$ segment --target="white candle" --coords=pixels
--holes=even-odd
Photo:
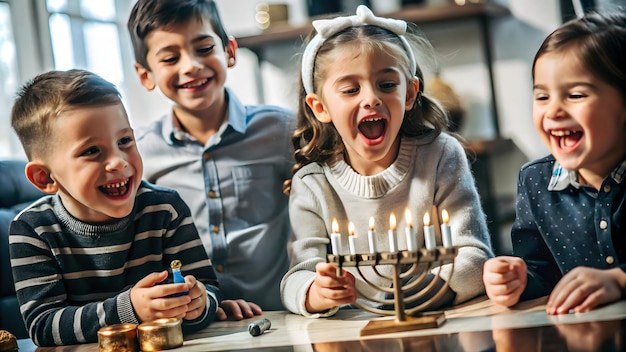
[[[435,234],[434,225],[430,225],[430,216],[428,212],[424,214],[424,233],[425,245],[427,249],[434,249],[436,246],[436,241]]]
[[[348,232],[349,236],[348,235],[350,255],[355,255],[356,253],[356,247],[355,242],[356,240],[355,229],[354,225],[351,221],[349,224],[349,228]]]
[[[341,254],[340,253],[339,248],[340,236],[338,228],[338,224],[336,219],[333,219],[332,224],[331,240],[331,244],[332,254],[337,255]]]
[[[443,246],[446,248],[452,248],[451,229],[449,223],[448,225],[449,220],[449,216],[447,210],[444,209],[442,212],[442,219],[443,223],[441,225],[441,230]]]
[[[416,239],[414,231],[412,224],[412,219],[410,210],[408,208],[405,210],[406,224],[407,222],[405,234],[406,232],[406,238],[407,248],[408,250],[413,252],[417,250],[417,246]]]
[[[368,240],[369,246],[369,250],[371,254],[376,254],[377,250],[376,248],[375,233],[375,225],[374,218],[370,217],[369,221]]]
[[[390,229],[388,230],[389,246],[389,251],[392,252],[397,252],[398,249],[396,231],[396,220],[395,216],[392,212],[390,218]]]

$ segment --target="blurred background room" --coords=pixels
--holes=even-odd
[[[296,108],[297,53],[303,37],[309,31],[311,18],[335,12],[353,13],[359,4],[367,4],[377,13],[417,23],[440,54],[437,62],[426,68],[426,90],[439,98],[458,120],[458,130],[468,140],[478,156],[473,166],[497,252],[509,252],[508,233],[513,216],[517,173],[522,163],[547,154],[532,125],[532,97],[531,66],[534,55],[545,36],[566,20],[586,11],[603,10],[626,5],[626,0],[390,0],[216,0],[227,29],[239,42],[238,64],[229,71],[227,83],[245,104],[267,103]],[[169,103],[161,94],[147,91],[140,85],[133,68],[134,59],[125,23],[134,0],[0,0],[0,159],[25,159],[22,149],[10,126],[10,109],[17,89],[36,74],[52,69],[84,68],[94,71],[118,86],[134,126],[144,125],[169,111]]]

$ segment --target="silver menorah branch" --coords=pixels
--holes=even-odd
[[[393,298],[381,298],[370,295],[357,288],[357,297],[378,303],[382,306],[393,306],[393,310],[374,307],[356,301],[355,305],[362,309],[378,315],[387,316],[395,315],[395,319],[371,320],[361,331],[361,336],[438,327],[446,321],[445,314],[441,312],[427,312],[427,310],[445,294],[448,289],[448,281],[444,280],[444,284],[438,287],[437,280],[428,277],[433,268],[438,268],[436,275],[440,277],[443,264],[451,263],[450,276],[454,270],[454,260],[458,253],[458,246],[437,246],[429,249],[423,247],[416,250],[400,250],[393,252],[383,252],[363,254],[327,254],[327,261],[335,265],[340,276],[344,267],[354,267],[361,278],[368,286]],[[392,282],[392,287],[377,285],[367,278],[360,269],[370,266],[375,275]],[[391,266],[391,277],[380,272],[377,266]],[[422,300],[422,302],[410,308],[406,307]],[[404,285],[404,278],[413,278]],[[413,293],[412,291],[425,284],[423,288]],[[424,280],[431,280],[427,284]]]

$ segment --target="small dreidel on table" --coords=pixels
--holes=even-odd
[[[271,328],[271,324],[270,320],[266,318],[264,318],[256,320],[249,324],[248,329],[249,333],[253,336],[259,336],[265,332],[267,330]]]
[[[182,264],[180,260],[173,260],[170,265],[170,266],[172,273],[173,279],[173,283],[185,283],[185,281],[181,271]],[[189,293],[186,291],[184,292],[179,293],[172,295],[175,296],[181,296]]]

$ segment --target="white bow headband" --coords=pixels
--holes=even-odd
[[[415,74],[417,68],[417,64],[411,47],[404,36],[407,26],[406,22],[402,20],[379,17],[375,16],[371,10],[364,5],[359,5],[356,11],[356,15],[340,17],[329,19],[316,20],[312,22],[313,27],[316,29],[317,33],[307,45],[303,53],[301,71],[303,85],[307,94],[314,92],[313,81],[313,68],[316,55],[326,39],[343,30],[349,27],[371,25],[383,28],[392,32],[397,35],[405,48],[410,60],[411,68],[411,73]]]

